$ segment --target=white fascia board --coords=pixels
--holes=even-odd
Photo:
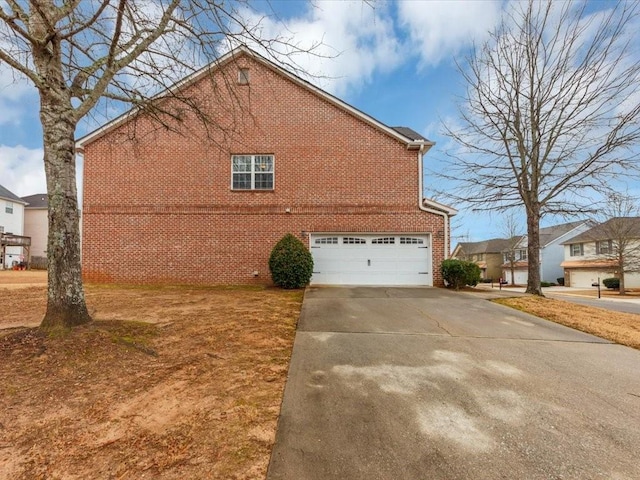
[[[16,199],[3,196],[0,196],[0,200],[4,200],[12,203],[21,204],[25,206],[29,204],[28,203],[21,199],[17,200]]]
[[[588,228],[588,222],[584,221],[584,222],[578,225],[569,231],[557,237],[549,242],[540,248],[544,248],[554,243],[557,243],[563,246],[566,242],[566,240],[560,241],[558,240],[564,239],[569,236],[569,241],[573,237],[585,232],[587,230],[581,230],[580,229],[586,225]],[[575,231],[580,230],[576,235]]]
[[[443,212],[450,216],[455,216],[458,212],[458,210],[443,204],[427,198],[423,198],[423,204],[426,206]]]
[[[344,110],[363,121],[382,131],[388,135],[407,145],[408,148],[432,147],[436,143],[426,140],[409,139],[395,130],[316,86],[281,67],[245,46],[240,46],[178,82],[166,90],[152,97],[159,98],[180,89],[189,84],[195,82],[202,76],[213,69],[218,68],[240,54],[246,54],[256,60],[302,87],[315,93],[334,105]],[[133,108],[101,127],[77,140],[75,144],[77,152],[82,153],[85,145],[99,138],[111,130],[139,114],[140,108]]]

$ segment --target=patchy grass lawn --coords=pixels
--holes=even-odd
[[[0,323],[6,326],[0,333],[0,478],[15,479],[157,479],[215,478],[236,479],[263,479],[268,465],[303,292],[260,288],[214,288],[176,287],[144,288],[88,285],[87,302],[95,321],[61,337],[49,338],[36,329],[16,326],[40,322],[45,309],[45,286],[8,290],[0,283]]]
[[[598,336],[617,343],[640,349],[640,315],[628,313],[616,312],[589,306],[585,306],[554,299],[532,296],[519,297],[493,300],[496,302],[575,329]]]

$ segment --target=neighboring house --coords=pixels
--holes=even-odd
[[[22,197],[22,200],[26,202],[24,217],[24,235],[31,237],[31,260],[32,264],[46,265],[48,233],[48,194],[36,194]]]
[[[423,156],[433,144],[409,128],[388,126],[305,81],[245,47],[240,47],[205,69],[179,83],[162,101],[170,103],[172,94],[197,99],[216,120],[205,129],[191,110],[182,109],[183,124],[157,125],[146,114],[134,110],[77,141],[77,148],[84,156],[83,237],[83,275],[87,280],[139,283],[271,283],[267,261],[276,242],[290,231],[309,247],[315,263],[312,284],[443,285],[439,266],[449,250],[449,218],[457,211],[422,196]]]
[[[620,217],[610,219],[566,240],[564,244],[564,260],[562,264],[564,269],[565,285],[573,287],[590,287],[599,280],[614,277],[620,278],[620,263],[617,259],[619,250],[623,252],[625,268],[624,281],[625,288],[640,288],[640,282],[640,251],[640,217]],[[625,232],[619,240],[615,238],[618,232]]]
[[[461,242],[457,244],[451,256],[453,258],[470,261],[476,263],[480,268],[482,278],[497,281],[502,277],[503,251],[509,247],[510,239],[495,238],[487,240],[475,242]]]
[[[587,221],[577,221],[548,227],[540,228],[540,277],[543,282],[556,283],[558,278],[564,277],[564,271],[561,265],[564,259],[564,241],[588,229]],[[527,285],[528,277],[528,239],[525,234],[512,250],[514,257],[514,284]],[[509,257],[510,251],[504,251],[502,268],[504,280],[511,284],[511,263]]]
[[[21,238],[24,234],[24,207],[26,202],[16,195],[4,187],[0,185],[0,269],[6,268],[10,268],[15,264],[21,263],[28,259],[27,240]]]

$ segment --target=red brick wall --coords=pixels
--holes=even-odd
[[[185,91],[203,105],[214,123],[225,126],[224,132],[214,129],[205,132],[202,123],[187,111],[181,112],[185,121],[173,131],[141,117],[119,127],[85,146],[83,217],[83,267],[86,280],[137,283],[270,283],[267,262],[272,246],[288,231],[308,242],[301,232],[387,232],[432,233],[433,245],[434,284],[441,285],[439,266],[444,254],[442,217],[418,210],[418,153],[405,145],[246,56],[237,64],[231,63],[214,75],[193,84]],[[273,154],[275,158],[275,187],[273,191],[231,191],[231,158],[231,154]],[[250,86],[238,86],[234,83],[238,66],[250,67]]]

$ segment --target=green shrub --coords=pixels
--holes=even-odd
[[[466,285],[472,286],[476,286],[480,282],[481,278],[481,271],[479,266],[475,263],[471,262],[467,262],[467,265],[465,266],[466,274]]]
[[[558,284],[551,282],[541,281],[541,287],[550,287],[555,286]]]
[[[447,259],[442,262],[441,267],[441,272],[444,280],[449,288],[453,288],[457,290],[466,285],[475,286],[481,281],[481,272],[479,266],[475,263],[462,260],[452,259]]]
[[[291,234],[287,234],[276,244],[271,253],[269,260],[269,267],[273,281],[277,286],[287,289],[301,288],[307,285],[311,278],[313,270],[313,260],[310,252],[300,240]]]
[[[619,278],[607,278],[602,280],[602,282],[606,288],[613,289],[619,289],[620,285],[620,282]]]

